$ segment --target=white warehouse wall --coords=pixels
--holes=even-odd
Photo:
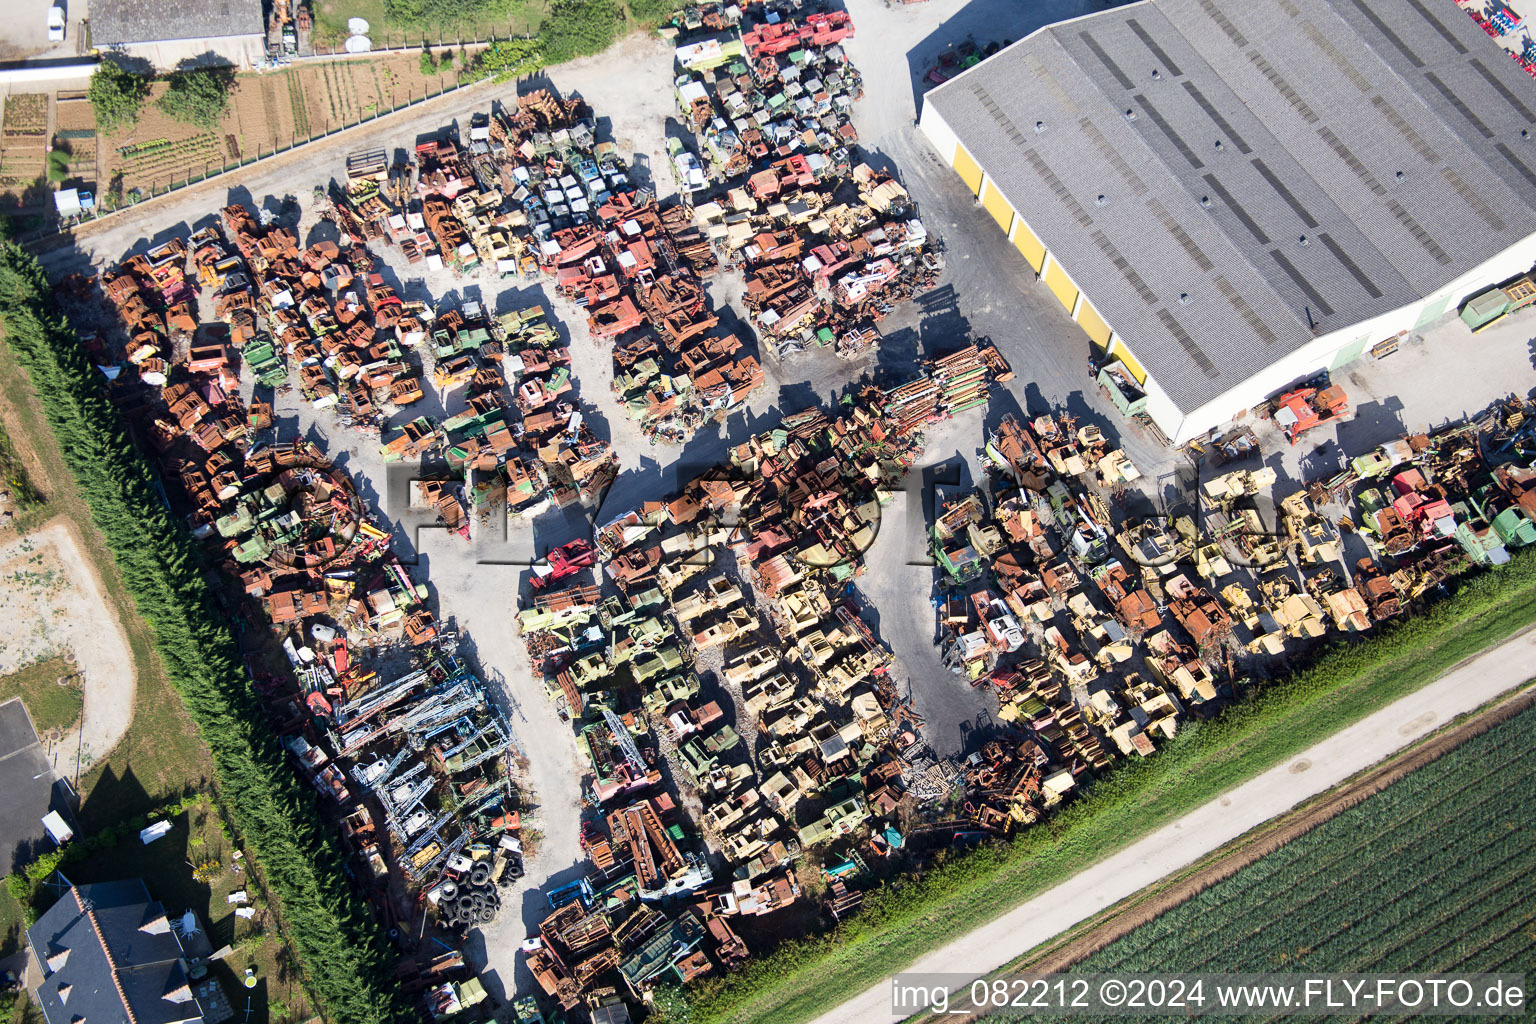
[[[954,133],[932,105],[924,102],[919,121],[919,128],[939,153],[946,166],[952,166],[954,153],[958,140]]]
[[[1417,326],[1421,314],[1445,300],[1445,312],[1450,312],[1472,295],[1529,270],[1536,261],[1536,235],[1531,235],[1467,272],[1423,300],[1323,335],[1184,417],[1164,397],[1155,410],[1149,387],[1148,413],[1175,443],[1182,443],[1225,424],[1292,383],[1330,368],[1339,353],[1364,336],[1366,348]],[[1170,429],[1161,418],[1168,415],[1176,429]]]
[[[242,70],[248,70],[258,66],[266,59],[266,45],[264,36],[256,34],[198,39],[177,39],[137,42],[101,47],[103,54],[117,53],[145,59],[159,71],[174,71],[185,62],[209,66],[230,65]]]

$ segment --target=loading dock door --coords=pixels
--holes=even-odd
[[[1427,304],[1422,311],[1415,324],[1415,329],[1422,327],[1440,317],[1450,303],[1451,296],[1448,295],[1438,301]]]
[[[1046,252],[1045,248],[1021,218],[1015,217],[1015,223],[1013,243],[1029,264],[1037,273],[1041,270]]]
[[[973,195],[979,194],[982,186],[983,174],[981,169],[962,144],[957,142],[953,160],[953,166],[962,179],[970,189]]]
[[[1052,292],[1070,313],[1076,302],[1078,290],[1057,262],[1053,260],[1044,277],[1045,282]]]
[[[1012,208],[1006,199],[996,188],[994,183],[988,180],[982,201],[985,208],[1006,234],[1009,230],[1014,214]]]
[[[1092,305],[1085,299],[1080,306],[1078,322],[1094,344],[1101,349],[1107,347],[1112,332],[1107,324]]]
[[[1369,340],[1369,336],[1364,336],[1348,344],[1339,351],[1331,364],[1330,369],[1335,370],[1360,358]]]

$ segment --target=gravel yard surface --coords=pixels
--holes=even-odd
[[[0,641],[0,676],[54,655],[71,655],[85,688],[82,720],[51,746],[47,756],[62,777],[72,777],[85,772],[116,745],[131,723],[135,689],[133,662],[120,622],[105,598],[101,585],[79,548],[75,533],[65,522],[58,522],[0,546],[0,619],[7,623]]]

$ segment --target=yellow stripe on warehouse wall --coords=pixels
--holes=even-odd
[[[1058,263],[1053,259],[1051,264],[1044,277],[1045,282],[1052,292],[1070,313],[1076,302],[1078,290]]]
[[[1107,347],[1112,333],[1110,328],[1093,306],[1085,299],[1079,308],[1078,322],[1094,344],[1101,348]]]
[[[1117,339],[1110,351],[1111,357],[1120,360],[1126,368],[1136,380],[1138,384],[1144,385],[1146,380],[1146,371],[1134,358],[1122,342]]]
[[[1014,211],[1006,199],[997,189],[992,181],[987,180],[985,192],[982,198],[983,205],[1006,234],[1009,230],[1014,216]]]
[[[1015,222],[1013,244],[1034,270],[1038,273],[1043,265],[1046,251],[1043,245],[1028,227],[1022,218],[1016,218]]]
[[[963,145],[957,142],[952,164],[954,168],[969,188],[973,195],[979,194],[982,186],[983,173],[980,167],[967,151]]]

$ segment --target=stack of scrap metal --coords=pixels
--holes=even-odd
[[[930,360],[928,373],[939,386],[943,406],[952,415],[986,404],[990,371],[975,344],[957,352]]]
[[[349,476],[308,440],[256,442],[255,432],[272,426],[272,407],[263,401],[246,416],[237,399],[243,383],[229,358],[239,348],[254,375],[276,384],[287,378],[278,349],[309,371],[300,378],[313,397],[376,373],[365,359],[398,362],[393,336],[380,337],[374,307],[386,318],[398,301],[379,280],[365,285],[371,261],[360,247],[320,243],[301,251],[289,230],[264,227],[242,206],[226,208],[223,223],[199,230],[190,247],[178,240],[118,266],[105,279],[122,318],[121,358],[145,330],[134,299],[149,289],[185,308],[160,325],[166,336],[185,330],[182,316],[193,317],[185,346],[164,360],[169,382],[115,376],[125,396],[143,405],[167,502],[249,604],[229,611],[249,624],[266,625],[286,667],[275,672],[253,657],[247,667],[296,770],[334,806],[352,876],[382,922],[401,924],[402,895],[437,906],[440,936],[489,920],[499,903],[494,882],[516,861],[519,796],[511,778],[513,735],[479,679],[455,659],[450,639],[438,634],[425,584],[416,584],[390,550],[390,532],[377,524]],[[438,483],[423,491],[451,526],[466,518],[458,488]],[[386,683],[366,659],[374,647],[398,648],[393,662],[411,667]],[[196,309],[208,290],[252,300],[211,303],[229,323],[196,323]],[[400,448],[434,439],[437,427],[424,421]],[[441,902],[447,885],[464,893],[451,907]],[[398,379],[394,371],[377,373],[370,386]],[[104,343],[94,357],[114,362]]]

